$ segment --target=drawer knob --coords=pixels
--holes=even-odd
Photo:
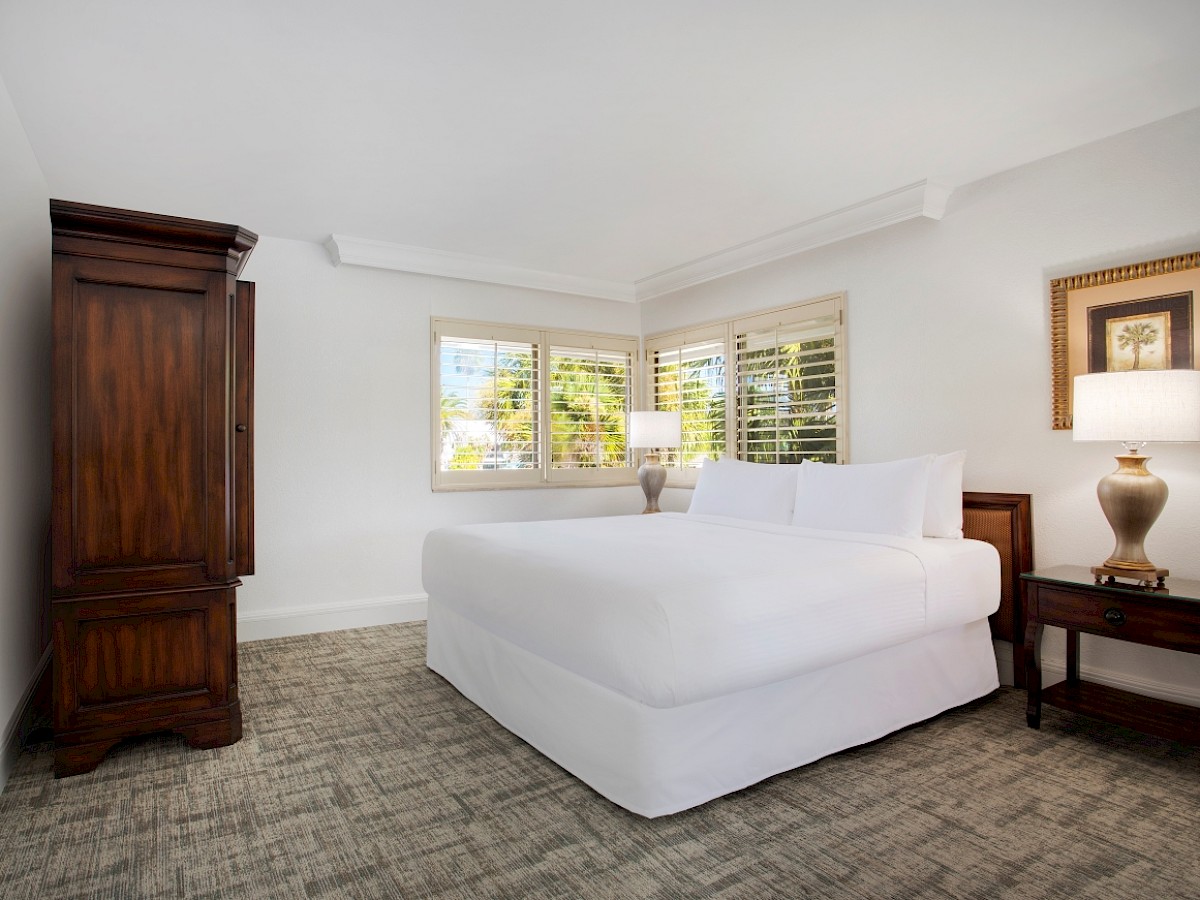
[[[1110,608],[1104,611],[1104,618],[1111,626],[1120,626],[1126,623],[1126,616],[1123,611],[1117,608]]]

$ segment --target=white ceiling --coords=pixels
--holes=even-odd
[[[504,261],[512,266],[630,283],[925,179],[952,187],[1200,105],[1200,3],[1195,0],[969,0],[792,0],[339,0],[212,0],[184,3],[161,0],[0,0],[0,70],[54,197],[235,223],[272,236],[320,241],[335,233]]]

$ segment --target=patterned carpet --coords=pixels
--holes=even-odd
[[[1041,732],[1024,727],[1022,692],[1006,691],[865,747],[833,757],[677,816],[647,821],[615,807],[495,724],[423,666],[424,627],[416,623],[242,644],[240,668],[246,732],[240,744],[214,751],[192,750],[175,737],[154,737],[121,746],[92,774],[55,781],[47,747],[24,753],[0,800],[0,898],[399,898],[403,897],[720,898],[810,897],[1013,898],[1200,897],[1200,751],[1046,709]]]

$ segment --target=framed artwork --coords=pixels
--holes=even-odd
[[[1073,380],[1076,375],[1094,372],[1185,368],[1200,369],[1200,352],[1195,333],[1195,302],[1200,296],[1200,251],[1171,257],[1051,280],[1052,407],[1054,429],[1071,429]]]

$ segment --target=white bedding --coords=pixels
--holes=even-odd
[[[999,685],[987,619],[957,626],[783,681],[673,708],[653,708],[610,690],[508,642],[431,599],[428,624],[428,664],[489,715],[604,796],[628,810],[649,817],[676,813],[838,751],[865,743],[990,693]]]
[[[787,680],[923,636],[984,619],[999,606],[999,557],[992,545],[968,540],[918,539],[821,531],[730,518],[669,514],[453,527],[430,533],[424,548],[425,587],[432,601],[508,642],[600,686],[653,708],[671,708]]]

